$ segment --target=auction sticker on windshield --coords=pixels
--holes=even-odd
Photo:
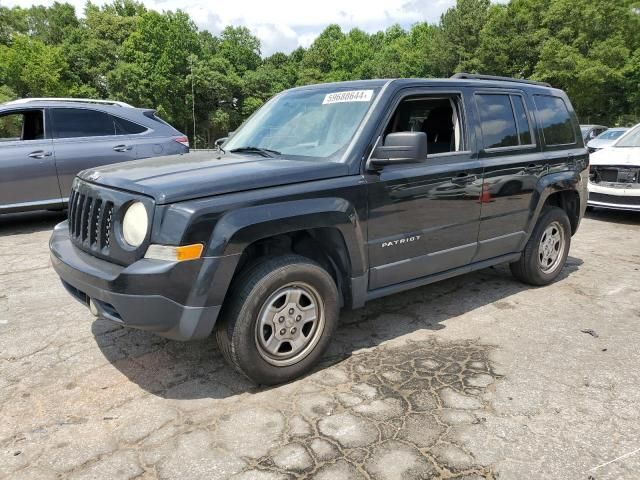
[[[342,103],[349,102],[369,102],[373,95],[373,90],[355,90],[353,91],[346,91],[330,93],[325,96],[323,103],[324,104]]]

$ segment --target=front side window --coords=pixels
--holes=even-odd
[[[537,117],[543,132],[544,139],[547,146],[554,146],[574,144],[576,143],[575,133],[569,111],[563,99],[559,97],[544,95],[535,95],[534,97],[537,113]]]
[[[622,137],[615,143],[615,147],[621,147],[625,148],[640,147],[640,124],[627,133]]]
[[[345,150],[370,107],[377,93],[377,89],[348,90],[348,91],[328,87],[285,92],[271,100],[254,114],[223,146],[224,150],[229,152],[251,149],[261,149],[275,155],[284,155],[325,159],[332,159]]]
[[[405,132],[423,132],[427,135],[428,149],[428,155],[459,152],[463,150],[463,130],[461,126],[462,117],[459,96],[430,97],[418,96],[409,96],[400,102],[384,132],[384,137],[390,133]]]
[[[65,108],[55,108],[53,111],[53,121],[56,134],[56,138],[72,138],[116,135],[116,127],[113,117],[103,112],[87,109]]]
[[[5,142],[25,140],[39,140],[44,139],[44,116],[42,110],[26,110],[28,111],[13,112],[6,114],[0,116],[0,142]]]

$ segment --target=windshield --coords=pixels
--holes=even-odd
[[[640,147],[640,124],[620,138],[615,144],[616,147]]]
[[[624,134],[627,130],[607,130],[598,136],[596,139],[601,140],[612,140],[617,138]]]
[[[332,160],[345,150],[373,101],[378,89],[354,90],[343,90],[327,87],[328,88],[290,91],[275,97],[254,114],[223,146],[225,151],[241,151],[265,153],[269,156],[286,155]]]

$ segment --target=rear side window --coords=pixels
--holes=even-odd
[[[535,95],[534,99],[537,111],[537,117],[543,132],[544,139],[546,146],[554,146],[576,144],[576,138],[569,111],[563,99],[559,97],[544,95]]]
[[[520,95],[500,94],[477,94],[476,98],[480,116],[484,149],[511,147],[516,147],[533,144],[530,124],[523,100]]]
[[[139,134],[145,132],[147,128],[136,123],[117,117],[113,117],[115,122],[116,130],[116,135]]]
[[[520,143],[520,145],[526,145],[533,144],[530,124],[522,97],[518,96],[511,96],[513,104],[516,121]]]
[[[115,135],[116,129],[113,117],[103,112],[87,109],[63,108],[55,108],[53,111],[53,121],[56,134],[56,138],[68,138]]]

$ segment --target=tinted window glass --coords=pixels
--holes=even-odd
[[[491,148],[515,146],[519,146],[518,133],[509,95],[493,94],[477,94],[477,99],[485,148]]]
[[[575,134],[568,109],[564,101],[558,97],[539,95],[534,96],[537,112],[537,117],[542,129],[546,145],[557,145],[574,144],[576,141]]]
[[[120,135],[133,134],[137,134],[145,132],[147,128],[135,123],[118,117],[114,117],[115,122],[116,126],[116,134]]]
[[[112,117],[105,113],[93,110],[85,109],[63,108],[53,109],[53,120],[55,127],[57,138],[66,138],[115,135],[115,125]]]
[[[39,110],[25,111],[12,113],[0,116],[0,142],[16,141],[21,140],[38,140],[44,138],[44,131],[43,112]]]
[[[522,145],[529,145],[533,143],[530,125],[523,101],[522,97],[513,94],[511,97],[512,98],[515,115],[517,124],[520,143]]]

